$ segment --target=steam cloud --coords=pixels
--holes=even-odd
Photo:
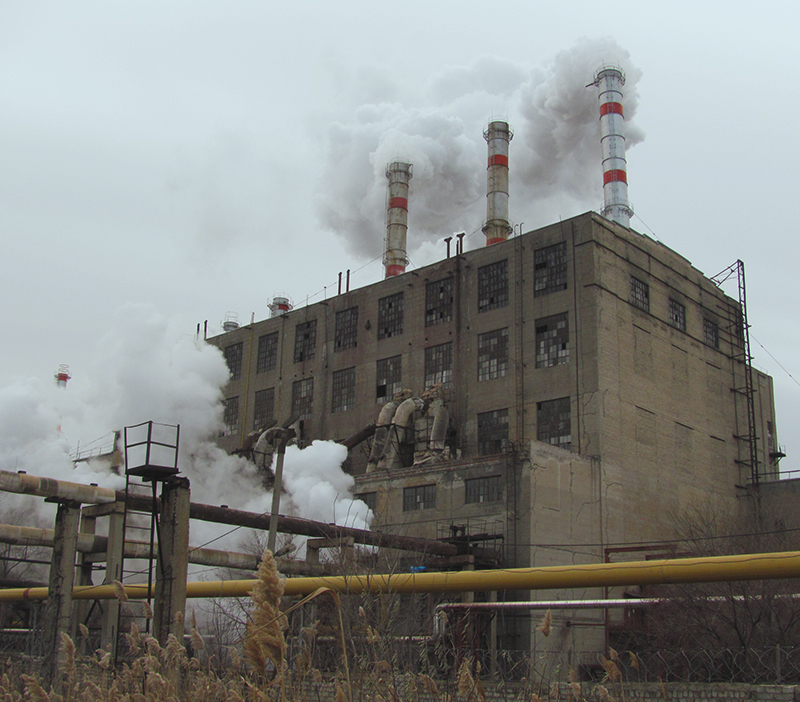
[[[628,53],[611,39],[583,40],[559,54],[545,67],[529,69],[493,56],[480,57],[471,66],[445,68],[423,88],[412,92],[405,102],[377,102],[357,105],[348,121],[332,123],[327,133],[323,194],[316,206],[323,225],[339,233],[358,255],[373,257],[381,254],[384,235],[386,186],[385,167],[391,160],[406,159],[414,165],[410,199],[408,247],[413,261],[415,251],[429,251],[431,241],[456,231],[478,232],[485,218],[486,146],[481,134],[492,115],[506,117],[516,134],[511,146],[511,217],[517,222],[524,222],[528,228],[600,205],[602,198],[600,134],[596,89],[586,87],[599,67],[607,62],[621,66],[626,73],[625,102],[627,147],[642,141],[643,134],[632,121],[638,105],[637,83],[642,73],[631,64]],[[479,236],[472,246],[482,243]],[[399,90],[386,90],[394,96]]]
[[[174,334],[162,316],[146,306],[128,306],[117,314],[108,333],[100,340],[90,371],[73,368],[75,376],[66,391],[35,379],[22,379],[0,390],[0,470],[25,470],[31,474],[75,482],[94,483],[117,489],[124,488],[125,479],[112,473],[104,460],[81,462],[76,469],[69,455],[79,438],[92,439],[112,430],[149,420],[181,426],[180,471],[190,479],[193,501],[228,505],[232,507],[262,513],[270,510],[272,494],[263,490],[254,463],[227,454],[212,443],[222,426],[221,388],[228,380],[228,369],[218,348]],[[353,478],[340,470],[347,449],[331,442],[316,442],[303,450],[291,446],[287,451],[284,469],[285,494],[280,512],[339,524],[368,529],[372,514],[363,502],[352,500]],[[192,545],[199,545],[218,536],[220,526],[192,522]],[[9,507],[21,498],[8,495],[3,506]],[[240,540],[240,532],[227,541],[232,544]],[[36,499],[34,508],[42,509],[42,499]]]

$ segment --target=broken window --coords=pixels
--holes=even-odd
[[[567,288],[567,265],[566,242],[562,242],[550,246],[538,249],[534,253],[534,297],[540,297]]]
[[[451,321],[453,313],[453,304],[454,300],[453,289],[453,278],[449,277],[438,281],[427,283],[426,288],[425,323],[426,327],[437,324]]]
[[[571,450],[571,426],[570,397],[537,403],[537,440]]]
[[[401,374],[402,358],[400,354],[389,358],[378,360],[376,364],[376,400],[380,403],[387,403],[401,388]]]
[[[379,299],[378,304],[378,340],[395,336],[403,333],[403,303],[404,293],[400,292],[395,294]]]
[[[274,419],[274,388],[268,388],[262,390],[256,391],[254,401],[254,411],[253,430],[261,430],[269,422]]]
[[[649,288],[648,284],[632,276],[630,277],[630,302],[636,307],[646,312],[649,312]]]
[[[336,313],[335,324],[334,347],[335,351],[339,351],[345,349],[357,346],[358,322],[358,307],[356,306]]]
[[[238,343],[225,347],[224,352],[224,356],[230,372],[230,380],[235,381],[241,379],[243,351],[243,342]]]
[[[372,492],[359,493],[354,496],[356,500],[359,500],[365,503],[370,510],[375,514],[377,510],[377,492],[374,491]]]
[[[418,486],[404,488],[403,499],[403,511],[412,511],[435,508],[436,504],[436,484]]]
[[[535,324],[536,338],[536,359],[535,364],[536,368],[543,368],[568,363],[569,359],[569,351],[568,347],[569,337],[568,317],[567,312],[536,320]]]
[[[477,414],[478,436],[478,455],[489,455],[503,452],[508,446],[508,408]]]
[[[465,503],[467,504],[497,501],[501,499],[501,476],[495,475],[469,479],[465,479]]]
[[[315,354],[316,330],[316,319],[300,323],[296,325],[295,334],[295,338],[294,361],[295,363],[313,359]]]
[[[277,361],[278,337],[278,332],[274,332],[259,337],[257,356],[256,372],[257,374],[275,369]]]
[[[453,363],[452,342],[426,348],[425,351],[425,375],[424,384],[426,389],[437,383],[440,383],[447,387],[451,386],[453,381]]]
[[[237,396],[223,400],[223,405],[224,409],[223,416],[223,428],[219,436],[227,436],[237,433],[239,428],[239,397]]]
[[[669,321],[672,326],[682,331],[686,332],[686,319],[685,306],[681,303],[673,299],[669,299]]]
[[[478,268],[478,311],[482,312],[507,306],[509,298],[508,289],[508,282],[507,259]]]
[[[313,378],[308,378],[293,382],[292,391],[292,415],[299,415],[299,419],[305,419],[311,417],[313,405]]]
[[[355,367],[345,369],[333,372],[332,377],[332,412],[340,412],[354,409],[355,405],[355,391],[356,371]]]
[[[705,344],[715,349],[719,349],[719,328],[716,322],[708,319],[704,319],[703,322],[704,340]]]
[[[502,377],[506,375],[508,370],[508,329],[504,328],[478,335],[478,380],[480,381]]]

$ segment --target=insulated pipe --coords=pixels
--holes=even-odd
[[[622,87],[625,83],[625,76],[620,68],[613,66],[604,66],[595,75],[593,85],[599,88],[601,139],[603,158],[604,207],[600,214],[626,227],[630,227],[630,219],[633,213],[628,201],[627,166],[625,155],[625,138],[622,133],[624,119],[622,101]]]
[[[486,237],[487,246],[507,240],[512,228],[509,223],[509,142],[514,137],[506,121],[492,121],[488,126],[483,135],[488,145],[487,184],[487,214],[486,223],[482,229]]]
[[[424,409],[425,405],[424,401],[419,398],[410,398],[403,401],[399,406],[394,414],[384,445],[384,449],[378,465],[389,468],[393,468],[393,464],[400,451],[400,444],[406,440],[408,426],[412,419],[415,411]],[[391,431],[391,427],[394,427],[394,432]]]
[[[442,400],[438,400],[433,403],[435,408],[433,414],[433,422],[430,434],[429,443],[429,449],[439,451],[443,451],[445,447],[446,438],[449,421],[449,411]]]
[[[401,402],[400,400],[391,400],[382,407],[376,424],[375,437],[368,461],[367,472],[373,472],[377,465],[383,452],[388,432],[388,427],[391,425],[394,414]]]
[[[514,590],[530,590],[727,581],[779,579],[800,577],[800,551],[614,563],[471,571],[290,578],[285,580],[284,596],[310,595],[320,587],[347,594],[374,593],[432,593]],[[187,584],[187,597],[243,597],[248,595],[258,580],[228,580],[212,582],[192,582]],[[42,600],[47,598],[48,587],[0,589],[0,601]],[[73,599],[111,599],[116,596],[114,586],[79,586],[73,589]],[[124,586],[129,599],[145,599],[148,595],[148,584]]]
[[[34,476],[23,473],[16,473],[5,471],[0,471],[0,491],[31,495],[91,504],[105,504],[117,501],[117,492],[111,489]]]
[[[412,164],[399,162],[392,162],[387,166],[386,176],[389,181],[388,191],[386,242],[384,260],[386,278],[399,275],[405,272],[408,263],[407,252],[407,231],[409,182],[412,176]]]

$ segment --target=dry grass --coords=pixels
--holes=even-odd
[[[38,677],[8,661],[0,663],[0,702],[177,702],[185,700],[212,702],[392,702],[419,700],[426,702],[487,702],[480,661],[452,648],[452,643],[441,638],[420,644],[415,656],[409,656],[409,639],[398,626],[408,619],[407,600],[403,608],[389,597],[340,599],[338,595],[324,587],[290,606],[283,598],[284,586],[271,554],[267,552],[262,561],[244,638],[237,647],[223,650],[200,634],[193,615],[187,647],[172,635],[163,647],[154,637],[143,633],[133,624],[125,637],[123,663],[114,669],[110,652],[99,650],[89,656],[78,655],[88,641],[86,628],[81,629],[80,647],[67,635],[62,635],[58,674],[52,690],[45,689]],[[494,700],[499,690],[506,702],[539,702],[546,699],[582,700],[581,687],[572,671],[566,688],[555,687],[550,697],[543,693],[543,680],[531,677],[515,685],[495,686]],[[612,650],[602,661],[608,680],[623,696],[618,654]],[[550,633],[553,619],[547,611],[538,630],[543,637]],[[614,700],[606,687],[597,686],[590,699]],[[289,616],[295,625],[288,629]]]

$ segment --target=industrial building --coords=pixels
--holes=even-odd
[[[252,446],[252,438],[272,423],[295,418],[300,442],[322,439],[346,441],[351,451],[345,468],[355,476],[358,493],[375,512],[374,529],[466,544],[462,567],[558,565],[610,561],[617,545],[660,541],[671,537],[670,516],[693,504],[712,499],[734,511],[749,486],[774,479],[779,461],[772,379],[750,365],[742,265],[735,267],[740,295],[732,298],[676,251],[630,228],[621,103],[622,71],[606,67],[597,73],[603,141],[605,207],[509,238],[508,193],[510,129],[504,122],[491,122],[485,135],[488,144],[486,246],[465,252],[460,236],[437,263],[406,272],[405,246],[411,164],[390,163],[384,280],[295,310],[278,298],[271,317],[208,339],[223,351],[231,372],[225,400],[225,430],[218,443],[230,452]],[[511,625],[498,629],[492,646],[525,648],[529,634]],[[454,560],[431,567],[458,567]]]

